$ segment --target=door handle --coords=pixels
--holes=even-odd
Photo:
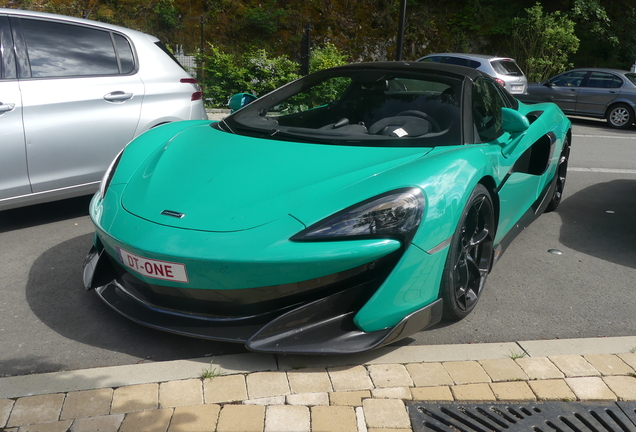
[[[8,112],[13,110],[15,108],[15,104],[12,103],[4,104],[1,102],[0,103],[0,113]]]
[[[115,91],[104,95],[104,99],[109,102],[118,103],[122,103],[132,98],[133,97],[133,93],[126,93],[122,91]]]

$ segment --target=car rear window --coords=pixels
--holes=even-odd
[[[494,61],[490,61],[496,73],[503,75],[518,76],[523,76],[523,73],[516,63],[512,60],[498,60]]]
[[[634,73],[629,73],[624,75],[634,84],[635,86],[636,84],[636,74]]]

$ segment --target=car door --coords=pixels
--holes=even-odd
[[[523,166],[517,162],[530,157],[532,143],[524,139],[525,134],[511,134],[503,131],[502,108],[511,108],[511,104],[504,96],[493,81],[481,78],[476,80],[473,89],[473,96],[472,105],[475,127],[480,141],[501,149],[498,153],[499,164],[502,168],[502,173],[507,173],[500,187],[499,194],[500,212],[496,242],[500,240],[517,222],[538,198],[545,182],[544,177]]]
[[[24,134],[22,120],[22,104],[19,86],[17,79],[15,58],[13,52],[13,44],[7,16],[0,16],[0,200],[17,196],[29,194],[31,190],[28,177]]]
[[[18,62],[30,183],[34,193],[72,187],[96,186],[112,159],[134,136],[139,119],[144,92],[144,85],[136,73],[134,50],[128,40],[122,35],[97,28],[51,20],[11,18],[14,40],[27,55]]]
[[[576,112],[581,114],[602,117],[605,115],[606,108],[613,100],[617,98],[623,85],[623,79],[613,74],[604,72],[592,71],[588,78],[580,89],[578,94],[576,106]]]
[[[547,96],[551,101],[555,103],[566,113],[573,114],[576,110],[576,105],[578,94],[584,79],[588,73],[587,71],[569,71],[555,77],[547,81],[543,90],[543,94]]]

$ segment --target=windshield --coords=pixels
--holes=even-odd
[[[415,73],[359,69],[325,70],[289,84],[261,98],[229,117],[216,127],[229,132],[264,138],[324,144],[370,146],[419,147],[459,144],[461,140],[460,104],[463,80],[449,75],[419,71]]]

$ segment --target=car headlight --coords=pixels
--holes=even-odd
[[[122,149],[113,160],[110,164],[105,173],[100,183],[99,189],[98,191],[100,199],[103,199],[112,179],[122,155],[124,150]]]
[[[409,243],[421,221],[425,203],[424,196],[419,188],[409,188],[396,190],[372,198],[335,214],[319,222],[297,234],[291,239],[296,241],[325,240],[336,240],[344,237],[348,238],[393,237],[401,237]]]

